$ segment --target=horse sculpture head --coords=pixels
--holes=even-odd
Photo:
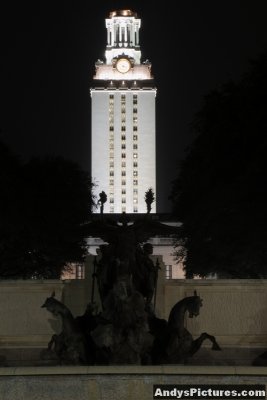
[[[202,306],[202,300],[197,294],[196,289],[194,292],[194,296],[189,297],[188,300],[188,304],[187,309],[189,314],[189,318],[192,318],[198,316],[200,311],[200,307]]]
[[[61,313],[59,312],[62,311],[62,303],[55,299],[55,292],[53,292],[50,297],[46,298],[46,299],[44,303],[41,307],[41,308],[45,308],[54,315],[57,316]]]

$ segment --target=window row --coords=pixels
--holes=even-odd
[[[114,125],[112,124],[109,125],[109,130],[110,132],[114,132]],[[121,131],[124,132],[126,131],[126,127],[125,125],[121,125]],[[133,126],[133,130],[134,132],[138,131],[138,127],[137,126]],[[137,139],[137,135],[133,136],[136,137],[136,139],[133,140],[137,140]]]
[[[109,176],[112,177],[114,177],[114,170],[110,170],[109,172]],[[121,172],[121,176],[124,176],[125,178],[126,174],[126,170],[122,170]],[[133,176],[136,177],[138,176],[138,171],[134,170],[133,172]]]
[[[114,159],[110,159],[109,167],[112,168],[114,168]],[[126,162],[124,161],[121,162],[121,167],[124,168],[126,168]],[[136,168],[138,167],[138,162],[136,161],[133,162],[133,167]]]
[[[109,141],[109,145],[111,150],[114,150],[114,138],[115,137],[111,136]],[[122,136],[121,139],[123,143],[121,144],[121,148],[124,149],[126,149],[126,137],[124,136]],[[137,150],[138,149],[138,145],[139,144],[135,143],[133,145],[133,150]],[[135,154],[136,154],[138,153],[134,153],[134,157],[136,158]],[[110,156],[111,158],[111,155]]]
[[[124,204],[121,209],[121,212],[126,212],[126,207]],[[134,206],[133,211],[135,213],[139,212],[138,211],[138,207],[136,206]],[[110,209],[110,213],[114,213],[114,208],[111,204]]]
[[[133,158],[136,159],[138,158],[138,154],[134,152],[133,154]],[[121,158],[126,158],[126,153],[121,153]],[[137,167],[137,164],[132,164],[136,167]],[[123,149],[127,149],[125,148],[127,147],[123,148]]]

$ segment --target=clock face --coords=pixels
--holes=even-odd
[[[130,61],[127,59],[125,58],[121,58],[117,61],[116,66],[117,70],[121,73],[124,73],[128,72],[131,66]]]

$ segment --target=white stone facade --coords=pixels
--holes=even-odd
[[[92,154],[92,178],[96,185],[96,195],[103,191],[107,194],[108,199],[104,209],[104,213],[146,213],[145,192],[151,187],[156,196],[156,146],[155,105],[156,91],[151,73],[151,64],[147,61],[140,65],[139,35],[140,21],[133,12],[126,10],[112,12],[106,22],[108,40],[105,54],[106,58],[105,63],[99,60],[96,64],[96,70],[93,86],[91,90],[92,118],[91,148]],[[156,200],[152,205],[152,213],[156,213]]]

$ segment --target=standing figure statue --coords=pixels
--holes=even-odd
[[[158,266],[154,266],[150,256],[153,252],[153,246],[148,243],[141,247],[141,245],[151,237],[160,234],[173,234],[178,231],[173,228],[152,220],[150,217],[130,223],[124,212],[117,223],[113,220],[103,219],[88,224],[87,231],[90,236],[99,237],[107,243],[100,248],[101,258],[97,260],[96,277],[103,310],[102,317],[105,322],[97,327],[92,333],[93,339],[98,347],[105,348],[110,355],[111,363],[126,363],[130,364],[143,362],[142,360],[147,357],[147,344],[152,345],[153,338],[149,332],[148,315],[153,312],[152,305],[152,300],[155,290],[157,278]]]
[[[196,293],[177,302],[173,307],[167,321],[156,317],[152,301],[153,296],[155,302],[159,264],[154,265],[150,257],[153,252],[153,246],[149,243],[141,245],[153,236],[177,234],[177,229],[154,221],[150,218],[149,214],[142,220],[129,224],[124,213],[120,222],[102,219],[88,224],[86,232],[87,236],[101,237],[107,244],[101,246],[101,258],[95,261],[93,274],[97,281],[102,304],[102,313],[95,314],[90,307],[82,317],[73,318],[71,312],[65,305],[54,298],[54,294],[46,300],[43,306],[55,315],[62,316],[62,333],[53,336],[48,346],[48,351],[53,351],[61,363],[84,364],[102,364],[160,364],[165,363],[169,364],[186,363],[189,358],[198,351],[204,340],[208,339],[213,343],[212,350],[220,349],[214,337],[204,332],[195,340],[185,326],[185,319],[187,312],[191,318],[198,316],[203,302]]]
[[[152,299],[156,290],[157,281],[158,277],[158,264],[154,265],[154,264],[150,257],[153,253],[153,247],[151,243],[147,243],[143,245],[143,250],[138,246],[136,253],[136,267],[133,273],[133,284],[136,289],[142,294],[145,299],[147,312],[148,311],[154,312],[152,305]]]
[[[105,249],[101,248],[104,252],[102,258],[99,262],[101,263],[101,275],[103,272],[103,268],[111,271],[112,276],[108,279],[113,285],[120,276],[125,276],[132,277],[135,282],[139,279],[133,277],[140,274],[140,269],[146,272],[146,276],[149,276],[150,286],[153,286],[154,266],[152,266],[149,256],[152,252],[153,247],[149,244],[144,246],[142,251],[140,244],[145,242],[150,238],[157,235],[172,235],[177,234],[178,229],[147,218],[130,223],[127,219],[126,214],[122,212],[122,217],[118,223],[111,220],[100,220],[89,223],[86,228],[86,232],[88,236],[98,237],[108,244]],[[109,266],[106,265],[108,262]]]

